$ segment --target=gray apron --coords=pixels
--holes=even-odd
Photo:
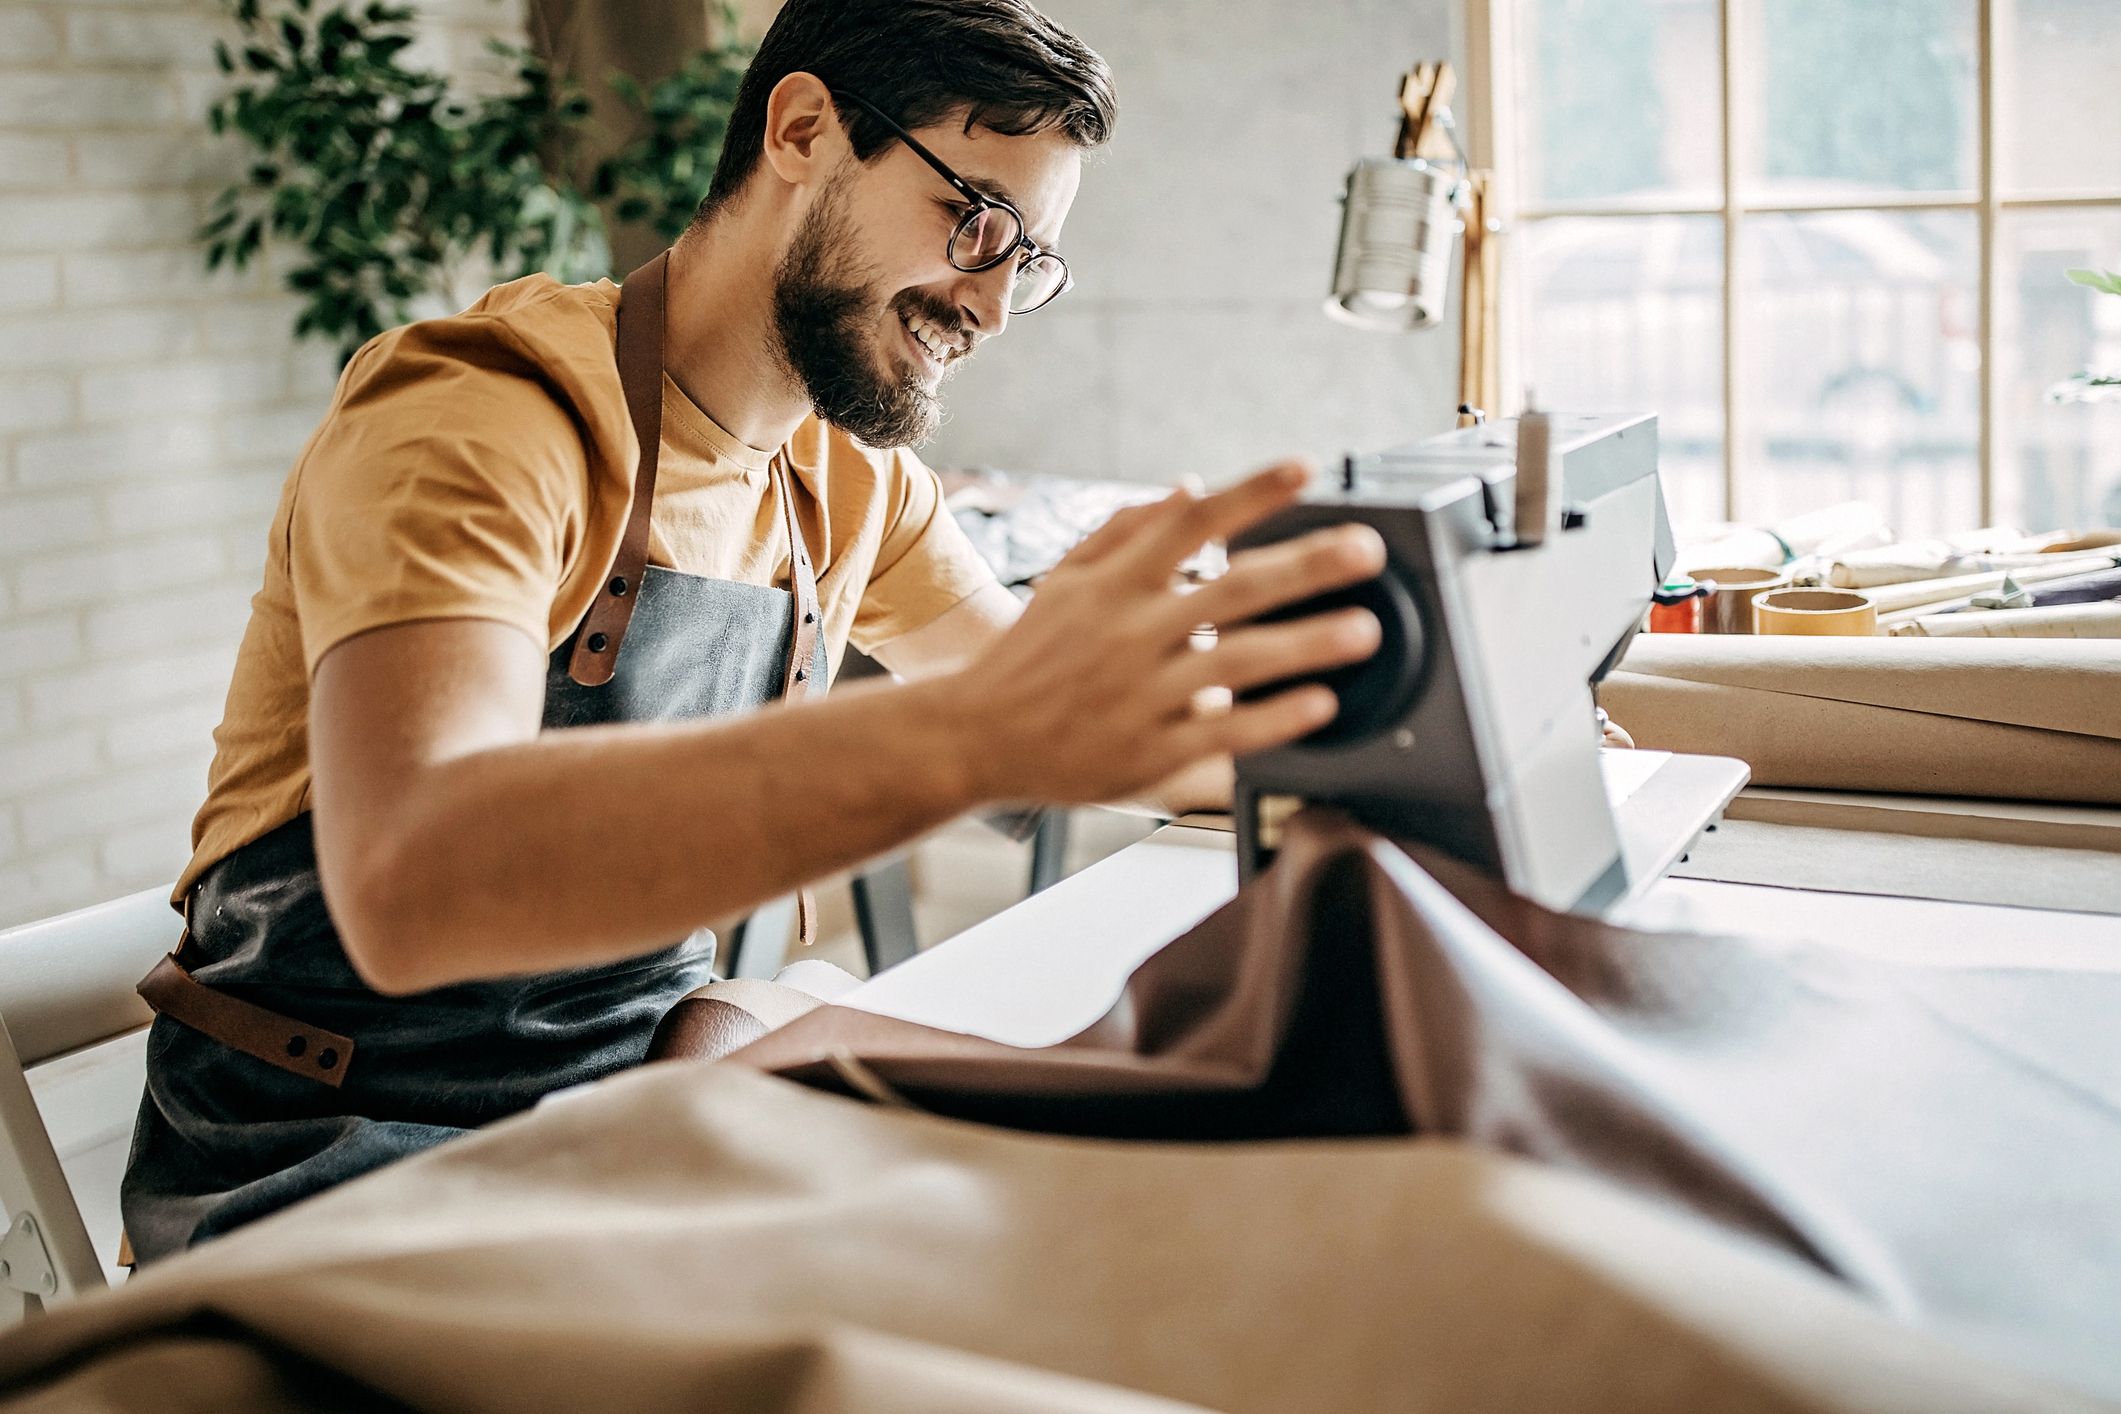
[[[236,851],[204,874],[187,903],[187,940],[140,987],[159,1013],[148,1038],[148,1080],[121,1197],[126,1231],[136,1258],[148,1262],[229,1231],[308,1196],[533,1105],[544,1094],[640,1064],[659,1020],[684,994],[709,981],[715,942],[707,932],[619,964],[448,986],[409,997],[386,997],[365,986],[347,959],[323,899],[307,813]],[[618,362],[642,452],[628,524],[599,600],[548,663],[544,728],[721,716],[823,691],[828,669],[812,570],[792,506],[785,464],[772,469],[791,548],[793,592],[694,576],[645,565],[661,420],[664,256],[627,278],[619,324]]]

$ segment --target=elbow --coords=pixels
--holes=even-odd
[[[423,906],[416,870],[408,866],[405,849],[382,845],[359,851],[355,858],[338,857],[319,845],[319,866],[326,907],[347,960],[363,983],[384,996],[403,996],[426,990],[445,981],[423,963],[433,955],[421,936],[424,922],[433,918],[433,909]]]

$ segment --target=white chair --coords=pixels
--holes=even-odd
[[[8,1224],[0,1241],[0,1323],[121,1280],[119,1188],[145,1079],[146,1028],[153,1015],[133,987],[180,939],[181,925],[162,887],[0,932],[0,1202]]]

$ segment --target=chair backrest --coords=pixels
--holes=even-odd
[[[0,1297],[20,1292],[25,1307],[103,1287],[115,1250],[99,1255],[84,1215],[98,1227],[105,1248],[116,1249],[117,1180],[123,1173],[123,1145],[139,1101],[146,1025],[153,1015],[133,987],[160,956],[175,949],[182,931],[165,887],[0,932],[0,1199],[8,1225],[0,1239]],[[35,1226],[33,1235],[21,1231],[25,1217]]]

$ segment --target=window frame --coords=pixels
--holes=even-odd
[[[1528,0],[1465,0],[1467,150],[1473,166],[1490,170],[1490,215],[1506,235],[1526,224],[1549,219],[1683,215],[1720,217],[1723,237],[1722,292],[1723,516],[1735,521],[1746,471],[1741,362],[1746,217],[1758,215],[1882,211],[1963,211],[1975,214],[1978,233],[1978,493],[1982,525],[1994,525],[1997,420],[2004,361],[1995,355],[1996,303],[2001,278],[1998,228],[2003,212],[2091,207],[2121,210],[2121,187],[2070,191],[2000,190],[1997,175],[1999,130],[2007,120],[2007,53],[2012,0],[1976,0],[1977,188],[1970,191],[1875,194],[1848,201],[1784,201],[1742,193],[1739,172],[1742,135],[1740,79],[1748,73],[1741,36],[1752,32],[1757,0],[1718,0],[1722,179],[1718,202],[1603,202],[1522,204],[1517,189],[1516,156],[1521,150],[1514,76],[1520,72],[1517,12]],[[1528,298],[1514,240],[1502,241],[1500,352],[1503,413],[1515,413],[1521,404],[1523,316]]]

